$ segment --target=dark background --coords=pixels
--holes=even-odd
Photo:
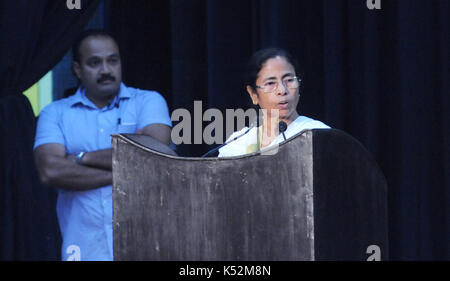
[[[366,0],[310,1],[288,0],[212,0],[133,1],[113,0],[102,2],[104,26],[116,34],[120,47],[124,70],[124,82],[129,86],[157,90],[166,98],[171,112],[178,108],[193,109],[193,100],[202,100],[204,109],[247,108],[251,105],[242,80],[244,66],[251,54],[258,49],[272,46],[286,48],[299,59],[303,83],[298,113],[323,121],[332,127],[346,131],[360,141],[373,155],[386,177],[389,187],[390,258],[394,260],[450,260],[449,118],[449,31],[450,0],[381,0],[381,10],[368,10]],[[53,259],[58,257],[59,236],[54,211],[54,192],[39,185],[32,157],[35,122],[30,105],[21,93],[57,64],[69,50],[74,38],[86,25],[101,1],[82,1],[82,10],[66,10],[65,1],[13,1],[0,0],[0,150],[0,260]],[[180,145],[176,151],[183,156],[198,156],[210,149],[207,145]]]

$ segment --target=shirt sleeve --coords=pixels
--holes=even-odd
[[[140,109],[138,118],[137,123],[137,128],[141,129],[145,127],[150,124],[164,124],[172,127],[171,117],[170,119],[169,110],[166,101],[162,95],[157,92],[153,91],[140,91]]]
[[[65,140],[64,136],[60,127],[59,116],[57,109],[55,104],[50,104],[43,109],[39,115],[37,125],[35,138],[34,149],[41,145],[49,143],[57,143],[65,145]]]

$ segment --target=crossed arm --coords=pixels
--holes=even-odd
[[[89,190],[112,184],[112,149],[99,150],[86,153],[83,158],[81,165],[75,162],[75,156],[66,154],[65,146],[59,144],[52,143],[42,145],[36,148],[34,155],[37,168],[41,181],[46,185],[63,189],[76,191]],[[142,129],[140,133],[150,136],[168,145],[170,141],[170,127],[162,124],[151,124]]]

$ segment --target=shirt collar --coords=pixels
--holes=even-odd
[[[88,99],[85,94],[85,88],[82,86],[80,86],[74,95],[70,97],[70,104],[72,107],[81,104],[85,106],[97,109],[97,108],[93,102]],[[127,99],[131,97],[131,95],[124,83],[122,82],[120,85],[119,94],[114,97],[108,108],[115,106],[123,99]]]

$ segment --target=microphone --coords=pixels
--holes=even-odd
[[[210,154],[215,152],[224,146],[240,138],[248,133],[252,128],[257,127],[262,120],[262,117],[258,117],[243,134],[240,135],[235,137],[231,140],[227,142],[226,142],[219,146],[209,151],[200,157],[203,158]]]
[[[287,124],[283,121],[280,121],[279,124],[279,132],[283,135],[285,142],[286,140],[286,138],[284,132],[285,132],[287,128]]]

